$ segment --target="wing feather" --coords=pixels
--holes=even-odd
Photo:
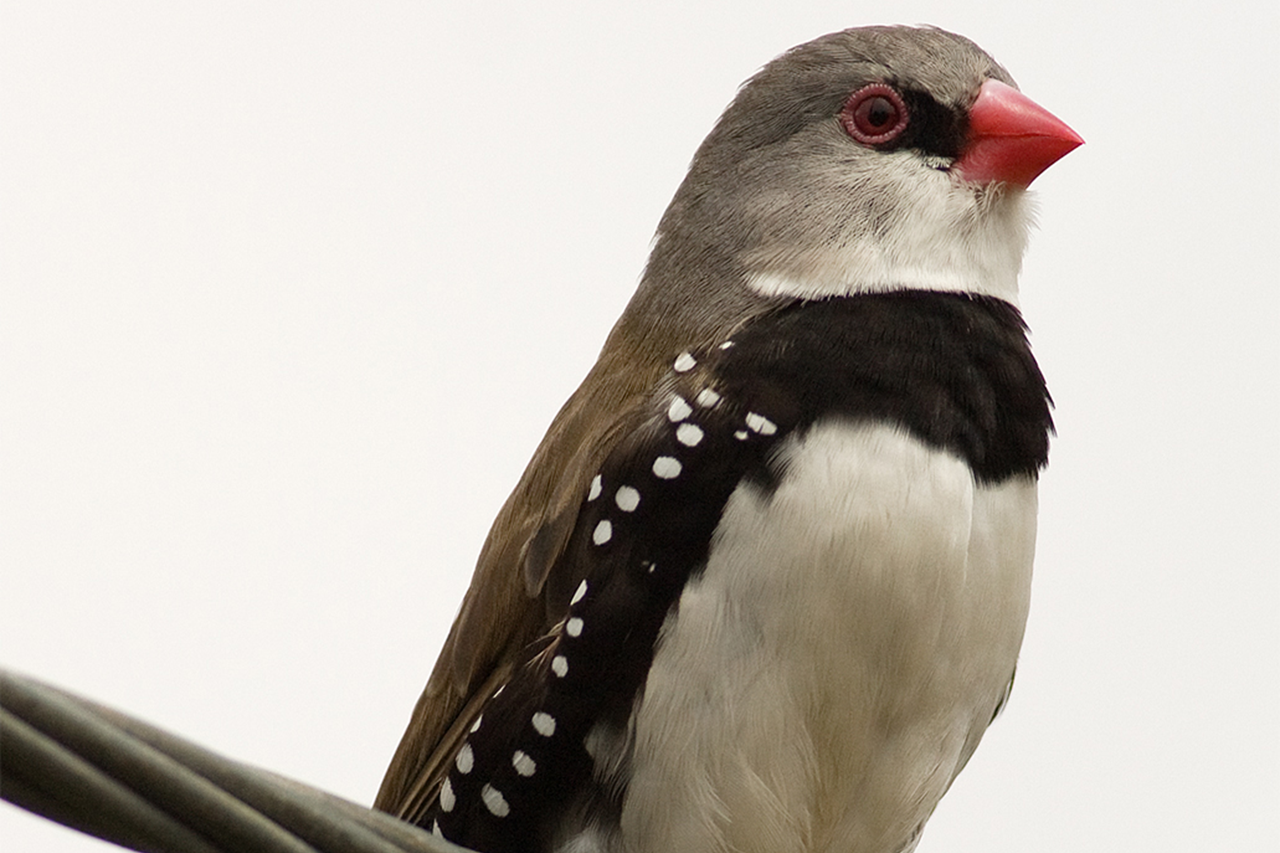
[[[418,817],[442,780],[450,758],[481,705],[509,675],[521,651],[559,621],[569,593],[582,578],[553,578],[550,574],[566,544],[593,474],[627,424],[634,422],[662,365],[621,376],[603,373],[603,359],[557,415],[521,479],[499,513],[486,540],[459,613],[380,787],[374,807],[411,821]],[[600,411],[617,413],[611,418],[599,418]]]
[[[780,305],[783,300],[760,297],[735,284],[736,273],[695,279],[692,294],[673,293],[655,284],[674,274],[666,265],[686,263],[654,256],[639,290],[610,335],[595,366],[558,413],[518,483],[500,511],[486,539],[461,608],[380,787],[374,807],[410,820],[420,816],[470,721],[488,695],[484,686],[497,682],[515,666],[521,651],[559,621],[581,577],[556,577],[553,571],[576,524],[580,504],[598,467],[618,441],[642,419],[645,403],[680,352],[695,342],[724,341],[735,329]],[[703,304],[706,310],[688,314],[677,309],[686,304]]]

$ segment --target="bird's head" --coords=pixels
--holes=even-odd
[[[970,40],[936,28],[870,27],[837,32],[795,48],[770,62],[744,85],[700,148],[661,225],[640,298],[647,290],[662,290],[669,304],[713,305],[728,298],[707,291],[731,286],[755,296],[809,299],[894,289],[928,289],[981,293],[1015,301],[1018,275],[1031,216],[1025,188],[1040,172],[1083,141],[1071,129],[1019,92],[1005,69]]]

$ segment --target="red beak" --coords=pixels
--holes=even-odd
[[[1063,122],[1017,90],[1001,82],[989,79],[981,86],[977,99],[969,112],[969,137],[954,166],[966,181],[977,183],[1003,182],[1025,188],[1042,172],[1067,153],[1082,144],[1084,140]]]

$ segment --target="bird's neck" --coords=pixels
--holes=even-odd
[[[935,208],[900,219],[879,232],[864,229],[839,235],[837,239],[788,244],[765,241],[743,253],[744,282],[748,289],[763,296],[814,299],[908,290],[944,291],[990,296],[1018,305],[1018,280],[1031,219],[1031,207],[1024,192],[1015,191],[985,203],[980,212],[962,207],[951,210]]]

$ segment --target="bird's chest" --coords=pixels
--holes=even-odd
[[[1035,485],[1030,477],[1013,477],[998,485],[978,486],[962,458],[927,446],[901,430],[880,424],[825,420],[779,447],[781,477],[770,491],[744,483],[728,500],[704,570],[690,580],[663,627],[636,711],[621,832],[626,851],[713,850],[892,851],[907,848],[988,724],[1011,678],[1026,616],[1034,541]]]

